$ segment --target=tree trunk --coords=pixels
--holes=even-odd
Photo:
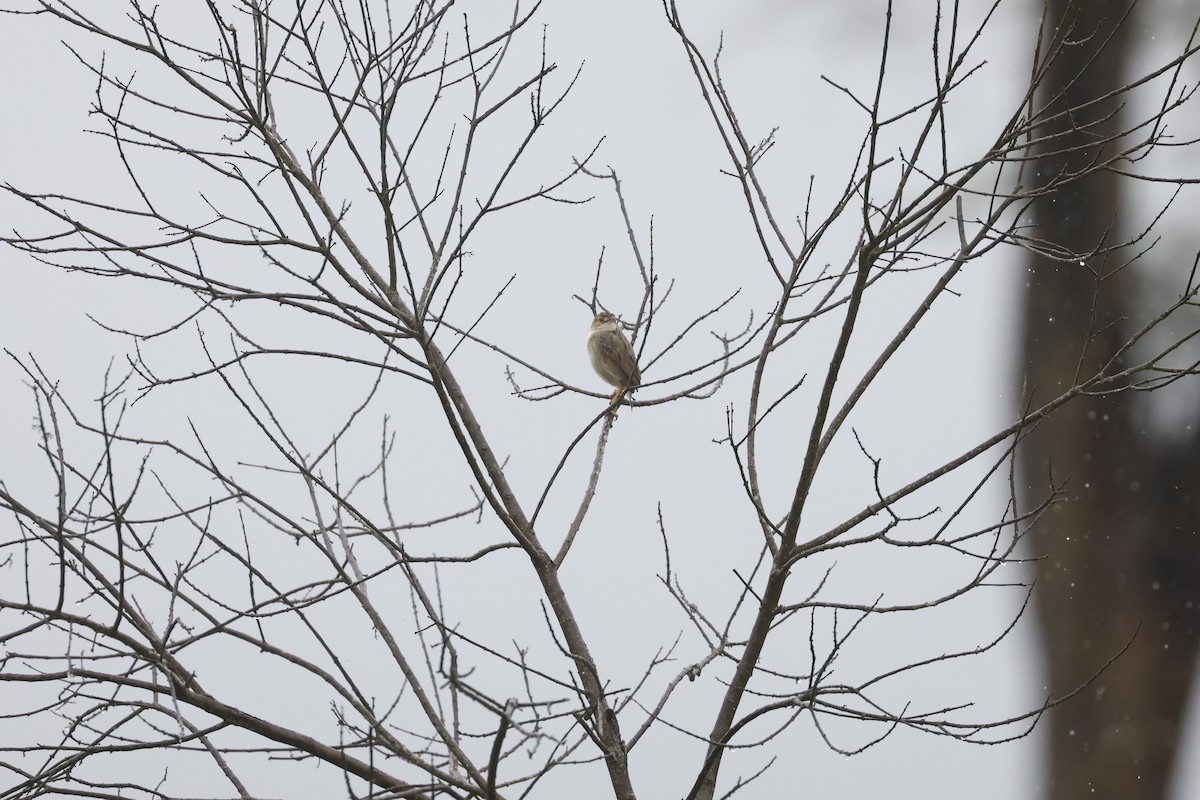
[[[1046,798],[1165,798],[1187,693],[1195,667],[1200,579],[1200,543],[1196,532],[1198,459],[1195,438],[1167,443],[1152,440],[1141,418],[1137,393],[1126,392],[1069,403],[1046,420],[1029,438],[1019,460],[1026,509],[1045,499],[1051,483],[1062,484],[1062,499],[1040,518],[1031,537],[1036,561],[1036,596],[1050,691],[1057,697],[1081,686],[1128,642],[1129,649],[1078,695],[1050,713]],[[1043,401],[1073,384],[1075,374],[1089,375],[1101,370],[1132,330],[1137,265],[1121,269],[1132,249],[1107,251],[1118,240],[1120,194],[1126,184],[1114,173],[1101,172],[1048,194],[1033,208],[1038,238],[1081,256],[1066,262],[1031,254],[1025,287],[1022,353],[1026,394]],[[1112,154],[1116,146],[1096,142],[1121,127],[1121,114],[1114,102],[1080,110],[1080,106],[1121,86],[1124,65],[1136,27],[1125,16],[1130,0],[1051,0],[1048,24],[1069,41],[1052,66],[1040,97],[1053,113],[1076,109],[1040,134],[1057,134],[1039,155],[1038,176],[1043,186]]]

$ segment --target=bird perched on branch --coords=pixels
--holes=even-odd
[[[608,312],[602,311],[595,316],[590,328],[587,345],[592,366],[600,377],[615,388],[609,404],[615,409],[621,395],[639,386],[641,378],[633,348],[616,317]]]

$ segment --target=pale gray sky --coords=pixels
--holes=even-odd
[[[741,325],[769,282],[723,153],[682,52],[654,2],[551,0],[546,5],[547,45],[560,85],[580,61],[585,64],[573,97],[549,126],[528,174],[558,175],[604,136],[597,165],[616,169],[642,234],[653,216],[657,269],[678,284],[656,339],[739,288],[745,289],[722,323],[730,331]],[[687,626],[654,578],[663,569],[655,514],[659,504],[672,536],[674,566],[688,590],[720,607],[739,588],[731,569],[748,571],[754,561],[744,539],[754,534],[727,449],[712,442],[724,435],[726,407],[745,404],[742,379],[706,401],[625,411],[614,429],[594,511],[570,560],[580,614],[596,635],[598,657],[617,683],[635,681],[648,657]],[[724,77],[750,137],[779,131],[763,171],[778,206],[798,215],[814,175],[813,207],[825,207],[844,182],[862,136],[864,115],[820,76],[868,94],[877,70],[882,2],[797,3],[705,3],[686,12],[697,45],[711,53],[724,31]],[[892,485],[901,485],[1004,425],[1012,411],[1010,342],[1020,264],[1002,250],[952,285],[962,296],[942,301],[850,420]],[[618,213],[607,187],[582,181],[566,194],[596,194],[587,210],[544,205],[480,236],[470,262],[476,284],[464,290],[463,307],[485,302],[513,274],[516,282],[478,331],[579,386],[602,390],[583,354],[588,315],[570,295],[587,293],[601,248],[606,248],[603,300],[630,319],[641,291]],[[747,796],[1011,799],[1037,797],[1037,734],[1014,743],[981,748],[903,730],[853,759],[829,751],[808,722],[789,731],[780,761]],[[95,194],[127,191],[104,141],[81,134],[94,82],[42,21],[5,19],[0,28],[0,182]],[[176,318],[183,307],[158,289],[58,273],[6,249],[0,253],[0,345],[23,357],[31,352],[73,399],[95,398],[110,360],[121,374],[128,343],[86,319],[147,331]],[[539,484],[599,401],[583,397],[532,404],[511,397],[499,358],[465,347],[458,364],[469,386],[486,398],[479,410],[497,449],[512,457],[514,483],[528,491]],[[980,659],[933,668],[898,683],[890,697],[911,697],[917,707],[975,702],[979,719],[1016,715],[1042,701],[1030,625],[1023,623],[1003,646]],[[847,676],[861,675],[898,656],[970,646],[997,635],[1018,607],[1019,593],[995,590],[909,620],[878,619],[840,658]],[[965,156],[984,145],[1013,102],[1029,58],[1023,39],[1034,25],[1027,2],[1003,9],[981,53],[990,61],[963,96],[963,126],[953,131],[954,149]],[[858,602],[914,600],[945,579],[941,562],[868,552],[840,556],[830,589]],[[18,369],[6,358],[0,365],[0,476],[13,488],[34,488],[32,408]],[[896,17],[888,104],[898,111],[922,97],[930,84],[928,33],[933,3],[905,3]],[[515,630],[497,640],[540,636],[504,572],[482,571],[468,577],[457,611],[474,630]],[[136,425],[182,437],[187,413],[233,456],[247,433],[233,417],[212,415],[219,401],[191,391],[148,400]],[[871,497],[869,465],[847,439],[831,458],[809,521],[815,530],[840,520]],[[678,795],[674,753],[685,773],[696,769],[696,745],[664,729],[634,751],[631,761],[645,797]],[[416,432],[402,444],[419,455],[402,491],[414,518],[464,503],[465,483],[448,486],[437,477],[436,434]],[[862,339],[850,353],[849,372],[859,374],[924,293],[927,282],[917,275],[867,305]],[[332,416],[357,401],[310,377],[281,370],[271,388],[300,401],[289,407],[295,421]],[[549,519],[569,519],[586,476],[593,440],[589,438],[547,508]],[[674,697],[667,720],[706,719],[715,696],[695,684]],[[817,327],[796,351],[814,378],[829,356],[831,326]],[[770,441],[781,468],[763,482],[774,503],[794,486],[794,470],[784,468],[790,444]],[[1004,507],[999,487],[963,524],[985,524]],[[2,227],[36,229],[37,221],[4,200]],[[828,261],[845,260],[855,241],[841,230],[826,246]],[[189,203],[195,196],[166,172],[155,189]],[[726,766],[723,777],[752,772],[766,760],[746,754]],[[871,736],[836,724],[830,731],[845,748],[863,744]],[[596,585],[614,579],[626,586],[617,606]],[[419,401],[398,390],[396,416],[413,413]],[[21,720],[0,720],[0,739],[21,735]],[[798,425],[813,398],[810,391],[789,410]],[[1178,798],[1200,792],[1200,774],[1190,773]],[[264,334],[281,332],[273,318],[261,321]],[[698,652],[685,636],[681,663]],[[181,362],[198,354],[177,341]],[[153,357],[170,367],[172,353],[160,349]],[[807,655],[807,642],[795,642],[796,658]],[[328,430],[312,430],[314,449]]]

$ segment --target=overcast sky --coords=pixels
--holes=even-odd
[[[657,269],[678,284],[678,304],[664,312],[661,335],[740,288],[747,290],[723,320],[730,331],[743,323],[766,276],[744,211],[686,61],[655,2],[550,0],[545,7],[548,52],[563,76],[584,64],[574,95],[549,127],[533,166],[555,176],[604,136],[597,163],[619,171],[635,223],[646,228],[653,217]],[[738,590],[731,571],[752,561],[738,544],[747,521],[727,450],[712,442],[724,435],[726,407],[744,401],[735,384],[707,401],[624,411],[614,430],[593,518],[572,557],[583,595],[597,575],[629,584],[621,607],[581,605],[581,613],[603,631],[600,659],[627,681],[658,645],[685,627],[655,581],[661,563],[655,518],[659,505],[679,542],[673,555],[685,584],[720,601]],[[687,13],[697,45],[711,52],[724,32],[724,75],[745,126],[756,137],[777,129],[775,146],[763,168],[780,206],[798,215],[813,175],[814,207],[828,203],[844,181],[862,135],[863,113],[820,76],[867,93],[877,71],[881,2],[760,2],[703,4]],[[960,296],[939,305],[856,413],[852,424],[898,486],[1005,425],[1012,414],[1013,334],[1021,264],[1002,250],[953,284]],[[606,187],[583,182],[575,192],[597,196],[585,212],[555,206],[485,235],[473,255],[480,283],[462,302],[486,298],[513,275],[513,287],[479,331],[579,386],[602,391],[583,354],[589,315],[570,295],[588,292],[601,248],[606,249],[603,300],[630,320],[641,292],[618,213]],[[105,196],[119,181],[108,146],[82,133],[94,83],[43,21],[2,19],[0,37],[0,182]],[[988,748],[903,731],[851,760],[829,751],[808,725],[797,725],[787,756],[750,795],[833,797],[971,797],[982,800],[1037,797],[1037,736]],[[164,302],[161,290],[61,274],[5,249],[0,255],[0,344],[19,356],[34,355],[71,398],[95,398],[110,362],[122,365],[129,340],[100,330],[87,314],[110,325],[150,331],[185,308]],[[560,403],[526,403],[510,395],[502,362],[485,351],[461,356],[499,449],[513,456],[515,482],[533,487],[601,400],[576,396]],[[976,701],[980,718],[1014,716],[1043,700],[1031,625],[1022,623],[1002,648],[970,663],[929,670],[898,688],[926,704]],[[982,145],[1009,111],[1026,69],[1032,9],[1018,1],[1001,12],[980,55],[990,61],[964,96],[974,128],[952,131],[960,153]],[[878,625],[845,658],[867,668],[928,639],[969,646],[998,634],[1019,606],[1019,592],[976,593],[916,624]],[[34,490],[32,407],[19,370],[6,358],[0,365],[0,479]],[[929,86],[928,39],[932,2],[905,3],[895,21],[893,109],[914,103]],[[867,555],[840,566],[837,590],[868,601],[882,590],[898,600],[940,580],[937,562],[903,562]],[[816,528],[841,520],[870,491],[868,463],[849,445],[833,454],[810,522]],[[925,290],[918,278],[868,305],[862,348],[851,353],[850,370],[860,372]],[[145,429],[179,432],[185,405],[214,436],[229,420],[202,418],[206,400],[175,396],[146,406]],[[280,386],[300,386],[292,413],[321,416],[353,400],[306,390],[304,376],[280,374]],[[466,490],[414,474],[414,506],[453,507]],[[478,581],[470,606],[504,623],[504,584]],[[828,354],[830,328],[823,328],[800,351],[815,375]],[[5,200],[0,226],[33,230],[38,222]],[[998,486],[963,525],[997,515],[1006,501]],[[829,245],[829,259],[849,253],[854,239],[846,234]],[[578,494],[573,488],[551,512],[569,517]],[[1191,773],[1176,797],[1200,794],[1200,774]],[[784,469],[768,488],[785,493],[795,479]],[[165,173],[157,190],[188,194]],[[9,739],[21,721],[0,719],[0,736]],[[580,488],[588,465],[579,463],[569,477]],[[840,732],[846,747],[862,740],[851,731]],[[435,447],[416,437],[407,446]],[[788,412],[803,418],[802,402]]]

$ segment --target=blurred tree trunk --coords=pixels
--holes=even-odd
[[[1132,638],[1129,649],[1079,695],[1050,713],[1046,798],[1165,798],[1195,663],[1200,576],[1200,547],[1196,531],[1198,462],[1196,440],[1154,441],[1139,419],[1137,392],[1071,402],[1044,421],[1028,440],[1020,462],[1026,507],[1044,499],[1051,483],[1062,484],[1062,499],[1038,521],[1032,539],[1037,561],[1037,604],[1050,689],[1056,696],[1080,686]],[[1030,254],[1024,299],[1023,362],[1026,393],[1041,402],[1072,385],[1075,373],[1090,374],[1111,358],[1133,329],[1136,267],[1121,269],[1133,248],[1105,252],[1120,237],[1118,210],[1126,181],[1107,171],[1047,194],[1035,207],[1036,237],[1084,257],[1065,262]],[[1055,61],[1040,96],[1053,112],[1082,105],[1122,85],[1123,68],[1138,28],[1125,18],[1131,0],[1050,0],[1049,29],[1070,42]],[[1045,184],[1112,154],[1117,146],[1098,144],[1099,135],[1121,129],[1121,112],[1110,102],[1058,121],[1040,135],[1061,134],[1038,158],[1039,181]]]

